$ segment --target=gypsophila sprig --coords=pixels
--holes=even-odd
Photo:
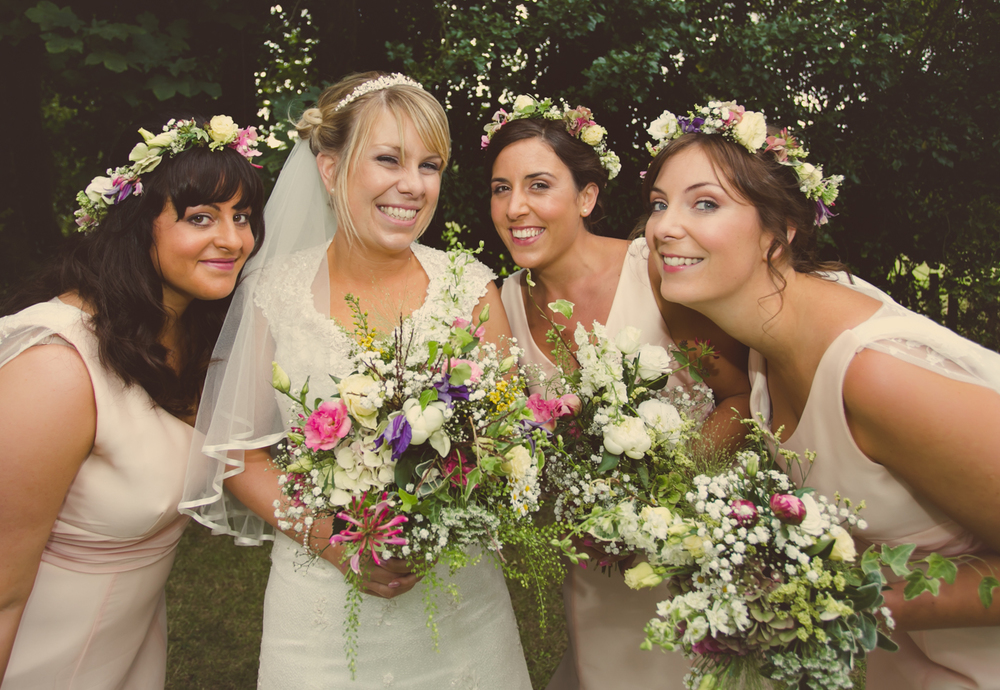
[[[527,95],[520,95],[515,98],[510,112],[502,108],[494,114],[491,121],[484,126],[485,133],[480,140],[482,148],[487,148],[494,135],[507,123],[521,119],[537,118],[564,122],[567,133],[594,149],[608,175],[609,180],[617,176],[621,169],[620,158],[607,147],[607,130],[595,122],[591,110],[583,106],[572,107],[565,103],[556,104],[550,99],[539,100]]]
[[[754,449],[738,453],[736,465],[716,475],[697,475],[683,501],[672,508],[645,506],[626,500],[602,513],[595,513],[583,527],[611,531],[648,559],[625,573],[626,583],[635,588],[655,586],[668,579],[673,597],[658,604],[657,616],[647,624],[645,648],[679,649],[695,663],[685,680],[688,687],[737,688],[758,686],[761,676],[779,690],[850,690],[854,665],[877,646],[893,651],[897,646],[888,638],[894,625],[881,593],[886,581],[881,568],[887,567],[912,582],[925,584],[907,588],[907,598],[918,595],[917,587],[935,592],[940,580],[954,581],[956,570],[953,561],[933,554],[920,561],[907,563],[914,546],[870,548],[859,559],[850,530],[867,528],[859,506],[837,495],[832,501],[808,488],[797,488],[775,462],[778,438],[748,419]],[[795,453],[783,452],[783,459],[796,463]]]
[[[137,130],[144,140],[132,149],[129,158],[132,164],[107,170],[107,176],[97,176],[76,197],[80,207],[75,213],[78,231],[88,232],[96,228],[106,216],[110,207],[122,202],[131,196],[142,195],[142,175],[155,170],[165,156],[174,156],[190,148],[205,146],[214,151],[224,147],[234,148],[249,161],[262,154],[256,150],[258,135],[255,127],[239,128],[228,115],[216,115],[202,128],[193,120],[170,120],[156,136],[144,129]]]
[[[844,178],[840,175],[824,177],[822,167],[805,162],[808,152],[786,128],[778,135],[768,135],[764,114],[747,110],[733,101],[711,101],[707,106],[697,105],[685,116],[678,116],[666,110],[648,126],[647,131],[654,141],[646,146],[652,156],[656,156],[667,143],[686,134],[718,134],[754,153],[759,151],[772,152],[779,162],[792,168],[798,178],[801,192],[816,204],[816,225],[823,225],[833,216],[829,207],[833,206]]]

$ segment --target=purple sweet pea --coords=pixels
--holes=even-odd
[[[806,515],[806,509],[804,504],[800,498],[790,494],[776,494],[771,496],[770,501],[770,507],[776,517],[783,522],[788,524],[797,525],[802,523]]]
[[[817,199],[815,202],[816,207],[815,222],[817,226],[821,226],[827,223],[829,219],[836,216],[823,201],[822,199]]]
[[[404,414],[399,414],[392,418],[384,432],[375,439],[375,446],[377,450],[384,442],[388,442],[391,446],[392,450],[391,455],[392,460],[397,460],[409,446],[412,438],[412,429]]]
[[[469,392],[467,386],[463,385],[451,385],[448,375],[444,375],[441,379],[434,387],[438,392],[438,399],[446,404],[450,405],[453,400],[460,400],[469,401]]]
[[[680,116],[677,119],[683,133],[701,133],[701,125],[703,125],[705,120],[699,117],[691,118]]]

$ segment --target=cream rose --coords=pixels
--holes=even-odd
[[[822,182],[822,170],[809,163],[802,163],[796,170],[799,179],[801,191],[806,191],[818,185]]]
[[[669,111],[665,111],[647,127],[647,131],[652,138],[659,140],[663,140],[673,138],[679,128],[679,124],[675,115]]]
[[[505,460],[501,465],[501,470],[515,481],[522,481],[533,463],[533,459],[528,449],[523,446],[518,445],[510,449],[504,456]]]
[[[683,424],[683,420],[674,406],[659,400],[651,399],[640,404],[637,409],[639,416],[648,427],[652,429],[660,436],[670,436],[672,441],[676,442],[676,430]]]
[[[376,428],[378,408],[374,406],[367,400],[367,396],[377,391],[377,381],[363,374],[354,374],[341,380],[337,387],[340,395],[347,407],[349,414],[363,426],[370,429]]]
[[[805,508],[806,513],[804,518],[800,524],[800,528],[805,532],[813,536],[820,536],[824,530],[822,524],[822,516],[819,507],[810,493],[806,493],[800,498]]]
[[[658,585],[664,580],[648,562],[641,562],[624,573],[625,584],[633,589],[650,588]]]
[[[641,379],[645,381],[656,379],[672,370],[674,361],[663,347],[651,344],[644,344],[639,348],[637,357],[638,367],[638,373]]]
[[[833,549],[830,554],[830,559],[836,561],[854,562],[857,554],[853,538],[846,530],[838,525],[831,528],[830,534],[834,539]]]
[[[535,102],[534,99],[529,96],[525,95],[520,95],[515,98],[513,105],[513,109],[516,111],[532,106]]]
[[[105,194],[110,194],[112,191],[112,180],[107,177],[99,176],[94,178],[85,190],[85,194],[91,202],[97,203],[103,198]]]
[[[641,330],[632,326],[625,326],[616,336],[614,341],[615,347],[625,355],[629,355],[635,352],[639,348],[642,343],[641,336]]]
[[[600,144],[607,132],[605,128],[599,125],[590,125],[583,128],[580,133],[580,139],[585,143],[591,146],[596,146]]]
[[[765,117],[760,113],[748,111],[743,113],[741,120],[734,127],[735,134],[738,140],[752,153],[758,149],[764,144],[767,135]]]
[[[650,437],[642,420],[634,417],[625,417],[620,423],[608,425],[604,430],[604,448],[613,455],[619,455],[623,453],[629,457],[640,460],[652,444]]]
[[[233,140],[237,135],[239,129],[231,117],[223,115],[217,115],[212,118],[209,123],[208,134],[214,141],[220,144],[226,144]]]
[[[683,539],[682,543],[685,549],[695,558],[701,558],[704,554],[704,539],[698,535],[692,535]]]

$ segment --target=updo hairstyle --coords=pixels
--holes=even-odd
[[[550,120],[535,118],[526,118],[508,122],[498,129],[493,136],[486,150],[487,169],[491,171],[500,152],[505,148],[519,141],[535,138],[541,139],[559,158],[571,172],[577,191],[581,191],[591,183],[597,185],[598,193],[594,208],[591,213],[583,218],[586,229],[590,232],[594,232],[596,225],[604,218],[603,194],[608,182],[608,174],[594,148],[586,144],[566,131],[565,122],[561,120]]]
[[[651,192],[662,169],[671,158],[692,147],[698,148],[706,154],[729,192],[739,199],[754,206],[762,229],[773,237],[767,255],[768,268],[777,287],[783,289],[785,281],[774,264],[774,256],[780,252],[781,257],[795,272],[815,274],[822,272],[847,270],[842,263],[820,261],[816,255],[816,205],[800,189],[800,182],[792,167],[780,163],[772,152],[758,151],[750,154],[744,147],[715,134],[692,133],[684,135],[667,143],[654,159],[645,175],[642,188],[644,213],[638,224],[635,234],[642,234],[652,211]],[[795,228],[794,241],[789,241],[788,228]],[[767,133],[776,135],[780,132],[769,127]]]
[[[313,155],[322,153],[338,159],[338,167],[331,191],[334,210],[341,231],[346,231],[351,239],[357,238],[357,228],[349,210],[348,197],[348,183],[370,142],[374,125],[379,116],[387,110],[396,118],[401,144],[404,138],[404,116],[411,120],[424,145],[443,159],[442,170],[446,167],[450,156],[450,134],[446,114],[438,101],[425,90],[406,84],[398,84],[364,94],[337,110],[336,106],[362,84],[388,75],[381,72],[372,71],[348,76],[322,93],[315,106],[307,109],[296,124],[298,136],[308,142]],[[346,160],[346,168],[341,167]]]

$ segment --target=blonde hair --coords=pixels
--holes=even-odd
[[[330,192],[340,231],[347,232],[350,240],[356,239],[358,231],[347,202],[348,182],[370,141],[375,123],[382,112],[392,113],[396,121],[400,137],[401,149],[405,149],[404,134],[404,117],[409,117],[425,147],[442,158],[442,170],[446,167],[450,156],[450,133],[444,109],[436,99],[424,90],[407,84],[398,84],[364,94],[338,109],[338,104],[359,86],[385,75],[380,72],[367,72],[348,76],[322,93],[315,106],[306,110],[296,124],[299,137],[308,142],[314,155],[321,153],[337,158],[338,163],[333,185]]]

